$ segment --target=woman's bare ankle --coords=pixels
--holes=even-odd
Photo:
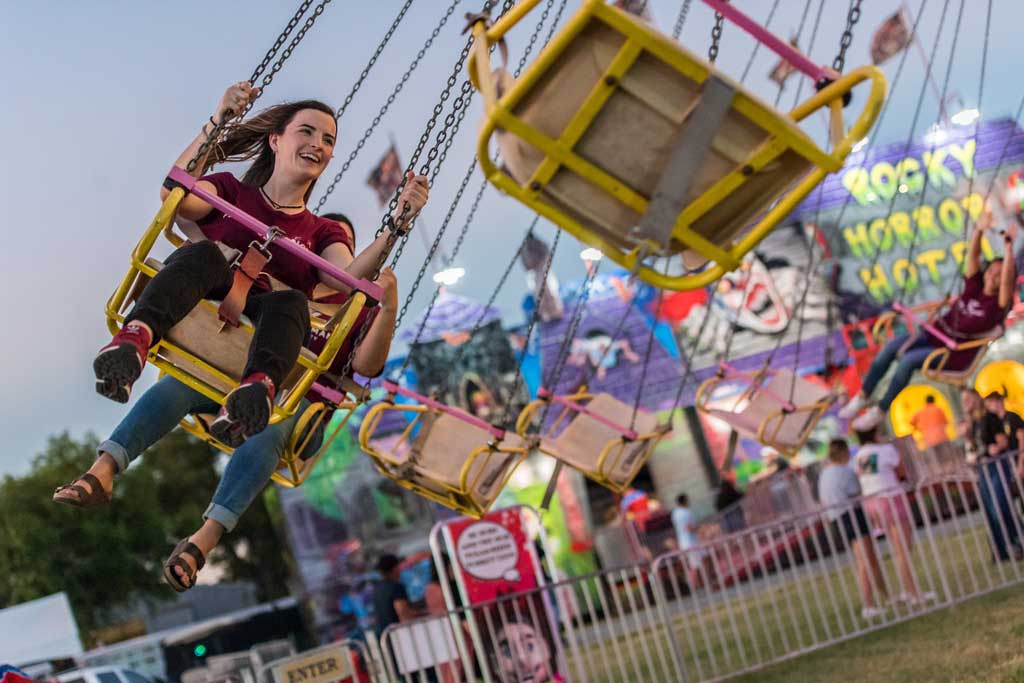
[[[105,452],[101,452],[100,456],[96,460],[90,468],[88,472],[94,476],[102,483],[105,490],[109,492],[112,488],[113,480],[118,472],[118,466],[112,456]]]

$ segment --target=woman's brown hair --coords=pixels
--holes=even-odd
[[[335,112],[330,106],[320,101],[310,99],[276,105],[270,107],[247,119],[227,125],[219,143],[214,145],[204,164],[204,172],[218,163],[254,160],[240,182],[255,187],[261,187],[271,178],[274,169],[275,155],[268,140],[271,134],[282,134],[298,112],[305,110],[316,110],[334,116]],[[304,199],[308,201],[316,181],[313,181],[307,190]]]

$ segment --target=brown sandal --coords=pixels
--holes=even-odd
[[[177,592],[185,592],[195,585],[196,576],[205,564],[205,557],[199,548],[192,543],[186,538],[179,542],[172,553],[163,566],[163,575],[166,582]],[[179,568],[184,570],[189,583],[187,585],[181,582],[174,569]],[[196,565],[194,570],[181,556],[186,553],[192,557]]]
[[[90,473],[87,472],[66,485],[57,487],[54,492],[53,499],[56,503],[78,508],[93,508],[109,504],[111,500],[111,494],[107,493],[98,479]],[[66,491],[70,491],[78,495],[77,499],[58,495]],[[90,490],[86,491],[78,482],[84,482],[90,485]]]

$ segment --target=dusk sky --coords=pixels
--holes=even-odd
[[[50,436],[68,430],[77,438],[91,431],[104,438],[127,409],[95,394],[91,362],[96,351],[109,340],[103,317],[103,304],[125,272],[130,251],[159,206],[158,188],[175,158],[206,121],[227,84],[247,78],[299,3],[243,0],[155,2],[6,1],[0,35],[4,104],[0,109],[4,161],[0,169],[0,206],[5,244],[0,253],[5,280],[2,297],[9,318],[0,353],[5,390],[1,412],[7,445],[0,455],[0,473],[22,474]],[[986,118],[1012,116],[1020,98],[1024,45],[1015,29],[1024,23],[1024,5],[1006,0],[993,3],[987,75],[980,83],[987,2],[929,0],[919,26],[924,52],[931,53],[943,7],[947,18],[934,64],[938,88],[942,89],[960,7],[964,5],[948,88],[970,106],[979,106]],[[338,107],[402,4],[399,0],[333,1],[256,106],[313,96]],[[464,0],[326,206],[352,216],[362,245],[380,223],[381,211],[364,180],[393,135],[405,162],[462,47],[463,13],[479,10],[482,0]],[[341,123],[335,159],[312,196],[320,196],[451,0],[417,0]],[[458,260],[468,274],[454,292],[486,300],[531,219],[528,210],[489,189]],[[471,160],[480,116],[474,103],[418,227],[432,239]],[[884,121],[871,138],[881,143],[904,140],[921,93],[923,58],[912,50]],[[825,0],[812,59],[831,64],[846,19],[847,0]],[[770,25],[784,39],[796,34],[805,8],[810,9],[800,44],[805,49],[822,0],[782,0]],[[865,7],[847,58],[847,69],[867,62],[871,33],[899,4],[870,1]],[[750,56],[753,40],[727,24],[718,65],[738,80]],[[699,54],[706,54],[714,14],[699,0],[693,1],[681,41]],[[766,76],[778,59],[762,48],[746,83],[770,103],[778,89]],[[525,278],[518,267],[497,301],[511,324],[520,322]],[[580,246],[571,238],[563,241],[554,269],[564,282],[581,276]],[[403,298],[424,257],[423,239],[414,236],[397,271]],[[650,0],[657,24],[670,33],[681,0]],[[507,39],[515,62],[540,14],[540,7]],[[917,134],[937,120],[937,99],[926,89]],[[736,0],[737,5],[763,22],[772,8],[770,0]],[[444,246],[450,249],[469,202],[467,197],[449,228]],[[434,286],[423,284],[407,319],[415,319]],[[783,96],[784,109],[792,106],[800,77],[792,77]],[[157,375],[151,367],[134,389],[136,399]],[[882,67],[892,80],[898,56]],[[543,224],[539,232],[549,240],[555,227]],[[469,184],[473,192],[480,183],[478,173]],[[580,3],[569,0],[566,16]],[[909,0],[916,13],[922,0]],[[820,135],[820,120],[810,130]]]

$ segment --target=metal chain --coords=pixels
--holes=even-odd
[[[531,35],[522,55],[514,74],[518,76],[522,71],[539,37],[540,32],[550,13],[554,5],[554,0],[547,0],[540,19]]]
[[[242,117],[251,109],[254,103],[263,93],[265,89],[272,81],[274,75],[282,68],[284,63],[326,6],[332,0],[322,0],[304,26],[292,41],[267,76],[244,111],[216,123],[187,164],[185,169],[189,174],[194,172],[200,160],[205,158],[211,146],[216,144],[227,126],[231,118]],[[304,0],[259,64],[254,70],[248,81],[252,86],[263,73],[280,48],[288,38],[313,1]]]
[[[498,283],[494,289],[473,326],[466,341],[459,346],[455,356],[450,360],[449,365],[452,369],[457,369],[468,347],[470,342],[481,329],[489,311],[494,307],[497,297],[503,288],[539,220],[539,215],[535,215],[534,219],[531,223],[519,245],[499,279]],[[449,375],[449,379],[454,379],[454,375]]]
[[[711,32],[712,42],[708,51],[708,59],[711,64],[715,63],[719,52],[720,42],[724,25],[724,17],[721,13],[715,12],[715,21]]]
[[[475,168],[475,160],[464,179],[444,221],[428,252],[427,258],[422,262],[419,272],[396,320],[396,329],[398,329],[429,266],[441,242],[441,238],[445,231]],[[476,195],[461,229],[455,245],[450,255],[451,260],[455,258],[459,252],[477,210],[486,185],[486,179],[479,189]],[[435,289],[429,302],[423,314],[421,322],[410,346],[414,346],[419,343],[426,324],[439,298],[443,287],[439,284]],[[409,352],[396,376],[401,376],[409,366],[412,354]]]
[[[507,424],[509,420],[513,402],[518,394],[524,381],[522,369],[536,324],[540,318],[541,303],[540,298],[541,294],[538,294],[538,299],[528,325],[523,345],[523,351],[516,369],[516,377],[503,413],[501,424]],[[563,231],[559,229],[555,234],[546,264],[539,283],[538,292],[543,294],[542,286],[546,285],[552,264],[554,260]]]
[[[351,152],[341,168],[318,200],[314,212],[318,213],[359,154],[409,80],[411,76],[446,24],[461,0],[452,0],[446,11],[434,29],[387,98]]]
[[[300,4],[299,8],[288,22],[285,28],[279,35],[270,49],[268,50],[260,64],[256,67],[248,80],[251,83],[255,83],[272,60],[278,51],[287,39],[309,7],[312,3],[312,0],[304,0]]]
[[[837,72],[842,73],[845,65],[846,52],[852,43],[853,37],[853,29],[860,19],[861,13],[861,6],[862,0],[851,0],[850,8],[848,14],[845,28],[841,38],[839,51],[832,65],[833,69]]]
[[[672,37],[678,40],[680,36],[688,16],[692,0],[683,0],[672,31]]]
[[[567,4],[567,0],[561,0],[561,3],[547,34],[543,45],[546,46],[551,40],[555,32],[558,27]]]
[[[414,0],[407,0],[401,8],[399,12],[382,39],[347,96],[341,106],[337,111],[335,116],[336,120],[340,121],[370,72],[397,29]]]
[[[455,65],[438,103],[435,107],[417,146],[407,166],[406,171],[414,169],[444,108],[444,104],[449,97],[471,49],[473,39],[470,35]],[[378,239],[385,231],[389,232],[385,247],[381,252],[373,274],[369,279],[376,280],[388,257],[389,253],[400,236],[399,232],[395,227],[396,222],[393,216],[398,206],[398,202],[405,184],[404,180],[396,189],[376,235]],[[365,338],[370,325],[363,325],[354,343],[341,376],[345,377],[351,375],[352,364],[359,347]],[[407,219],[410,208],[408,203],[405,203],[397,222],[402,223]],[[435,140],[435,146],[430,150],[436,158],[436,149],[444,140]],[[506,0],[506,6],[510,7],[515,0]],[[428,167],[423,167],[422,174],[426,174]],[[485,7],[490,7],[492,3],[488,0]]]
[[[442,238],[477,166],[477,161],[475,156],[467,170],[451,204],[421,266],[396,320],[396,329],[400,326],[426,273],[440,246]],[[481,181],[457,238],[454,248],[448,256],[449,261],[458,254],[473,221],[488,183],[486,178]],[[418,343],[425,327],[425,323],[437,302],[441,289],[440,284],[435,290],[423,316],[423,320],[414,337],[413,345]],[[455,132],[465,115],[473,94],[471,90],[465,97],[466,106],[461,111],[454,127]],[[434,169],[435,174],[440,167],[454,138],[454,134],[446,143],[445,149],[440,156]],[[490,298],[493,302],[507,278],[507,274],[511,269],[511,265]],[[411,360],[411,354],[407,354],[402,366],[398,373],[400,376],[406,370]],[[527,48],[520,62],[521,69],[531,49],[533,41]],[[545,19],[543,15],[534,32],[534,36],[539,34]],[[539,220],[538,215],[530,226],[530,232]],[[457,106],[463,94],[453,104],[453,109]],[[463,85],[464,90],[469,84],[465,81]],[[563,0],[562,9],[567,1]],[[399,255],[403,248],[400,244]],[[519,76],[519,68],[515,73]]]
[[[556,357],[556,361],[554,366],[546,379],[542,376],[542,385],[553,393],[556,389],[571,351],[572,343],[575,337],[589,298],[593,282],[599,269],[600,261],[592,268],[588,269],[588,273],[583,283],[567,329]],[[542,428],[547,418],[552,402],[547,401],[538,421],[538,426]]]
[[[429,174],[429,184],[433,186],[447,157],[449,151],[459,130],[468,110],[468,105],[471,101],[473,96],[472,84],[467,78],[463,83],[460,93],[453,102],[453,109],[445,118],[444,125],[437,133],[434,144],[428,152],[426,160],[420,170],[421,175]],[[396,266],[404,251],[417,217],[415,215],[410,222],[410,227],[401,238],[392,260],[392,267]],[[442,143],[444,148],[437,149]]]
[[[641,376],[637,386],[629,430],[634,432],[636,419],[642,397],[645,390],[649,366],[655,343],[655,334],[657,326],[657,315],[661,308],[664,293],[664,289],[658,289],[657,302],[650,328],[648,339],[647,350],[644,359]]]
[[[711,317],[712,308],[707,306],[689,355],[687,356],[686,349],[680,345],[680,354],[686,363],[686,370],[677,389],[676,395],[672,405],[672,409],[668,412],[668,418],[671,424],[672,416],[679,407],[685,390],[685,388],[693,374],[692,362],[695,355],[699,353],[700,343]]]

